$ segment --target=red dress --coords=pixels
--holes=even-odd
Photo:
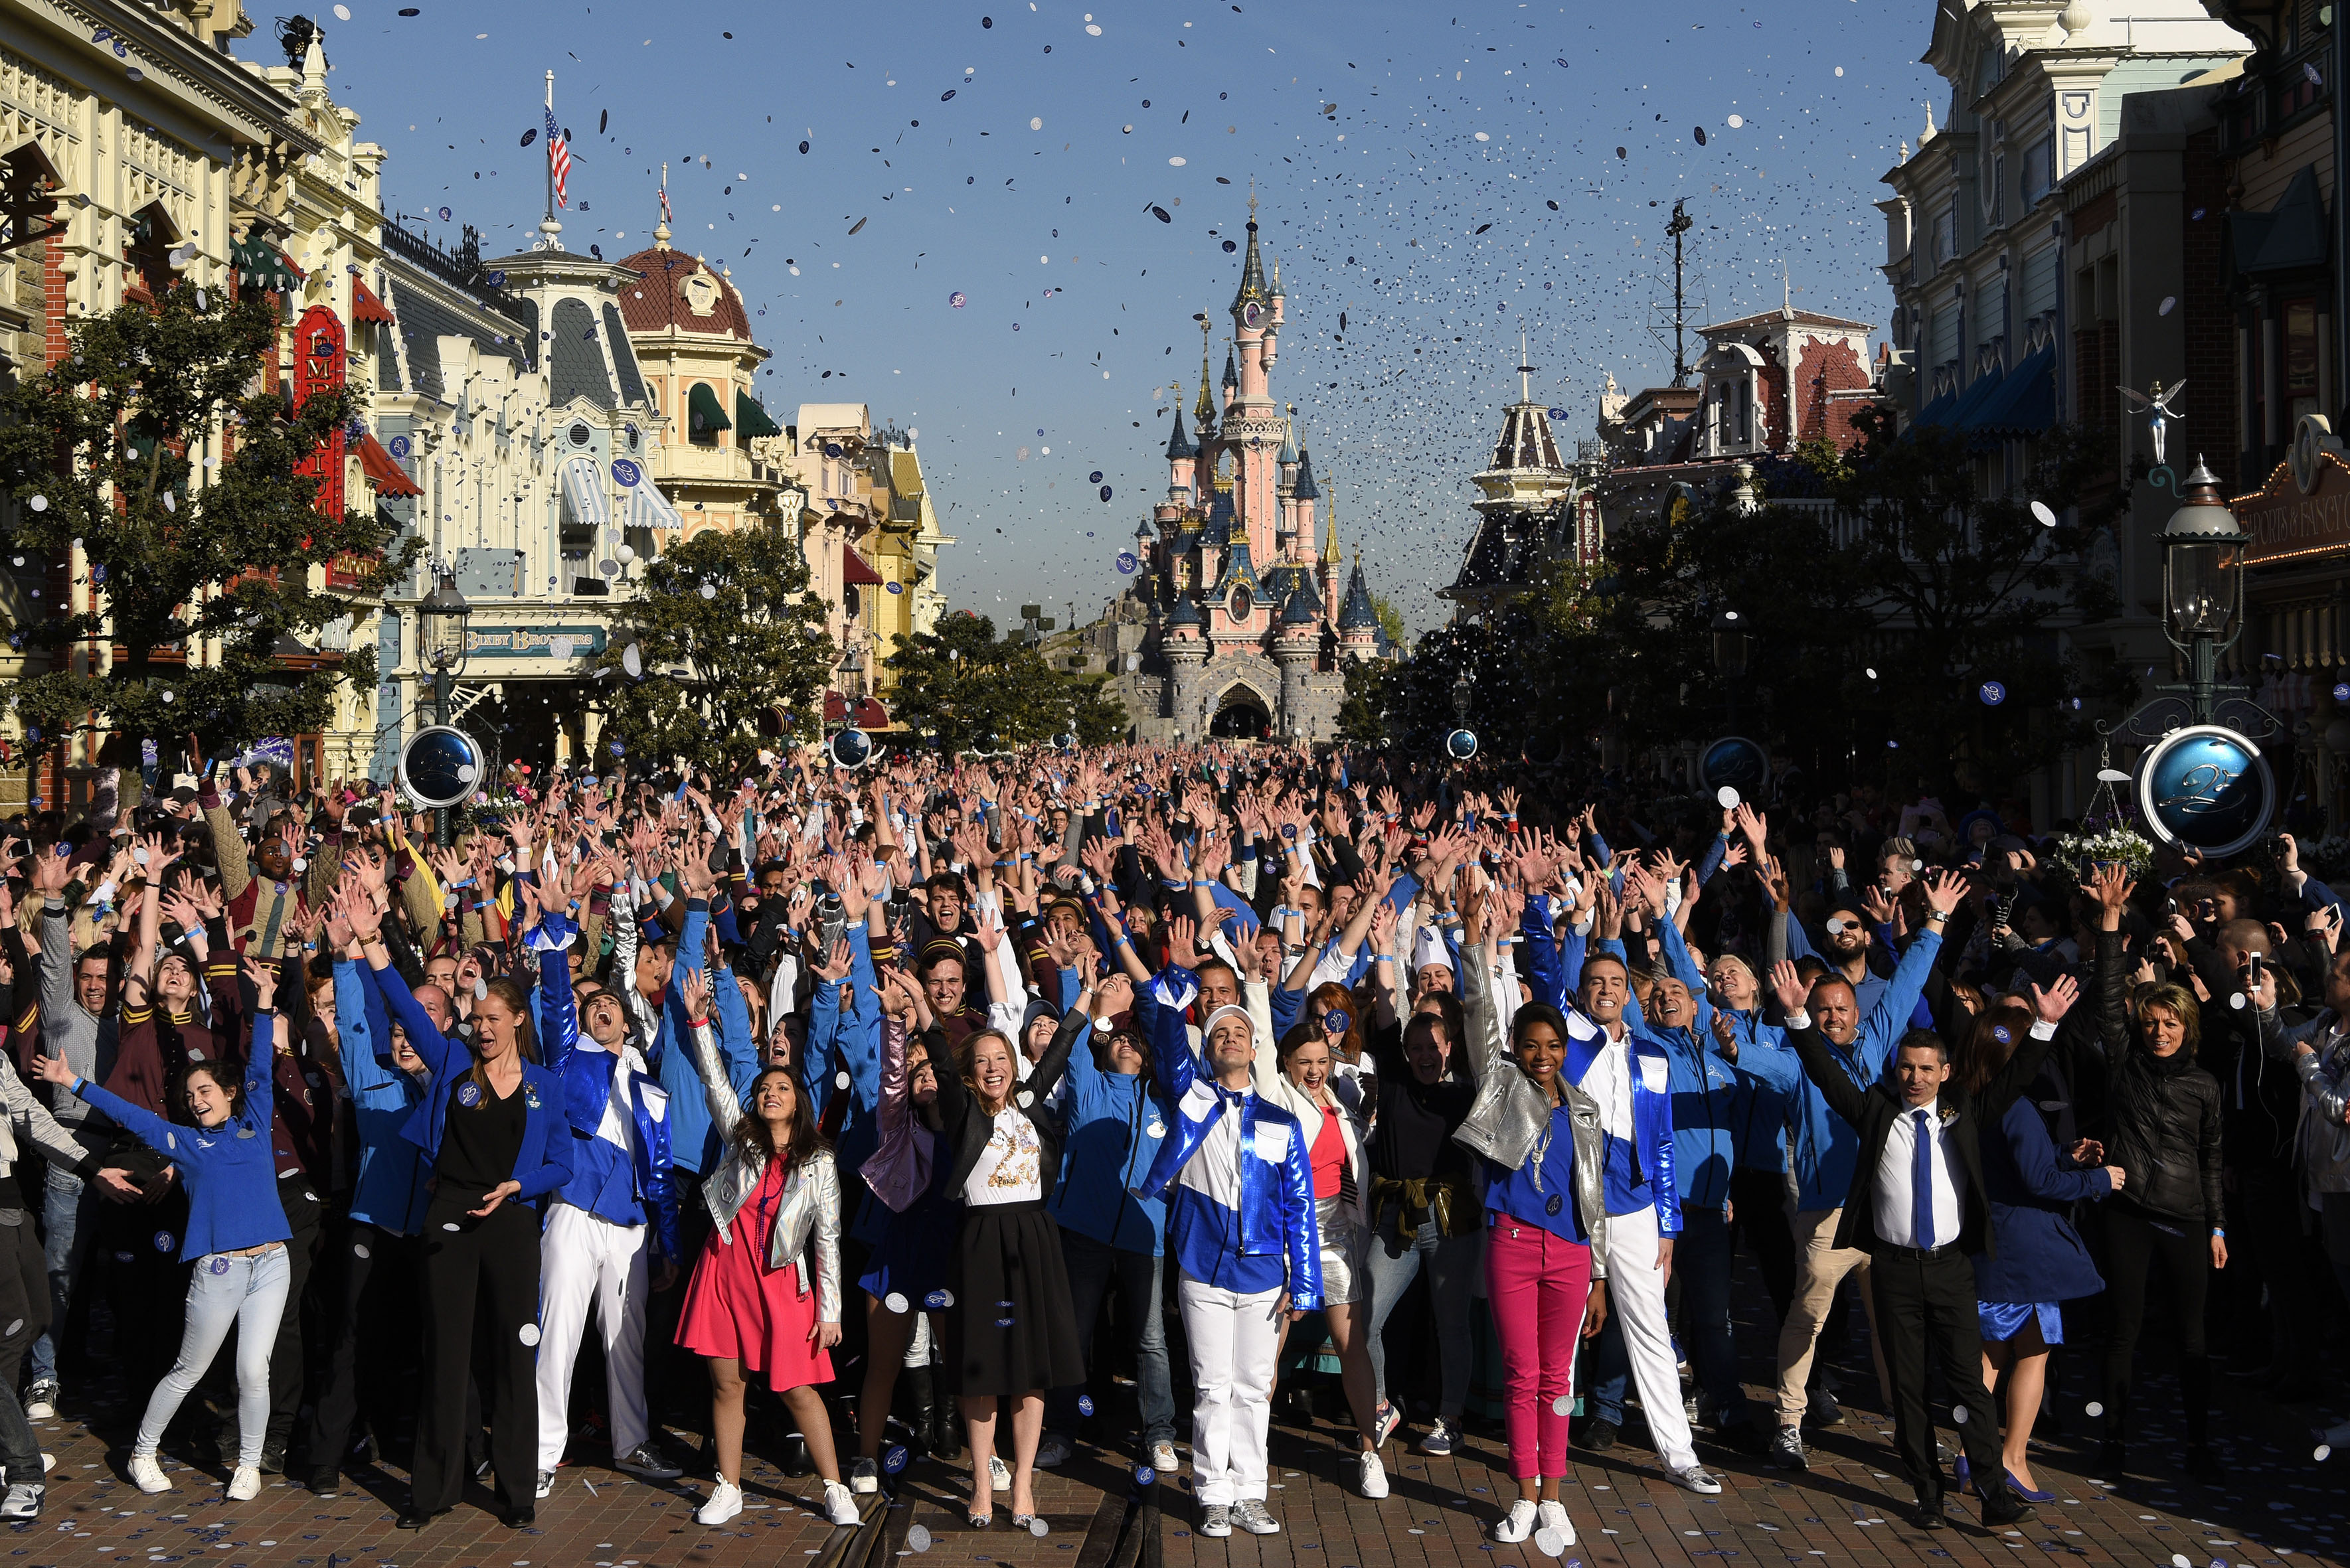
[[[781,1207],[786,1179],[781,1164],[770,1161],[760,1182],[731,1222],[732,1241],[712,1228],[688,1286],[676,1343],[701,1355],[739,1360],[744,1371],[764,1373],[774,1391],[831,1382],[834,1375],[827,1353],[809,1336],[817,1321],[813,1282],[807,1294],[801,1293],[799,1263],[771,1270],[766,1263],[775,1214]]]

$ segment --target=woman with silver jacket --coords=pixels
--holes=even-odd
[[[698,971],[681,982],[697,1061],[723,1153],[702,1188],[713,1225],[686,1292],[676,1343],[705,1358],[712,1387],[717,1484],[696,1517],[702,1524],[722,1524],[740,1513],[746,1373],[762,1373],[798,1425],[824,1486],[825,1511],[835,1525],[858,1523],[855,1497],[841,1480],[829,1417],[817,1388],[834,1378],[828,1350],[841,1339],[840,1191],[832,1153],[817,1134],[810,1101],[788,1068],[771,1066],[757,1075],[744,1101],[738,1103],[712,1034],[709,979]]]
[[[1567,1434],[1577,1342],[1596,1333],[1606,1315],[1606,1211],[1599,1106],[1562,1067],[1573,1054],[1591,1055],[1596,1027],[1541,1002],[1521,1006],[1512,1022],[1506,1048],[1492,992],[1496,932],[1515,928],[1523,892],[1513,888],[1467,898],[1464,939],[1481,956],[1463,969],[1469,1060],[1476,1063],[1477,1097],[1454,1139],[1482,1157],[1488,1295],[1506,1367],[1505,1418],[1511,1465],[1521,1495],[1494,1530],[1496,1540],[1518,1543],[1541,1530],[1543,1548],[1555,1556],[1576,1538],[1559,1495],[1567,1467]]]

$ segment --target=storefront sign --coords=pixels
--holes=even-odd
[[[2136,787],[2142,814],[2159,839],[2189,845],[2210,857],[2223,857],[2246,848],[2262,836],[2276,806],[2276,784],[2257,746],[2241,734],[2217,725],[2197,725],[2172,732],[2140,759]]]
[[[1771,776],[1770,755],[1761,745],[1742,736],[1722,737],[1709,744],[1700,757],[1700,782],[1709,793],[1727,785],[1749,799],[1762,797]]]
[[[2334,551],[2350,552],[2350,467],[2328,452],[2315,454],[2315,487],[2306,492],[2294,480],[2290,463],[2279,463],[2261,491],[2230,503],[2241,526],[2251,538],[2247,559],[2255,566],[2290,561]]]
[[[606,649],[606,630],[600,627],[469,628],[465,632],[468,654],[566,659],[601,653]]]

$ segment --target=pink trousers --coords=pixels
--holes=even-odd
[[[1590,1282],[1590,1248],[1503,1214],[1494,1214],[1487,1231],[1486,1268],[1490,1308],[1500,1337],[1506,1376],[1506,1428],[1513,1478],[1565,1477],[1568,1470],[1568,1412],[1572,1409],[1574,1367]]]

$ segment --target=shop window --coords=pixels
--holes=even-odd
[[[139,283],[151,297],[160,299],[174,279],[169,255],[178,235],[160,202],[145,207],[130,218],[124,255],[138,274]]]
[[[2289,77],[2274,88],[2274,110],[2271,123],[2279,124],[2314,104],[2323,94],[2321,67],[2313,60],[2293,67]]]

